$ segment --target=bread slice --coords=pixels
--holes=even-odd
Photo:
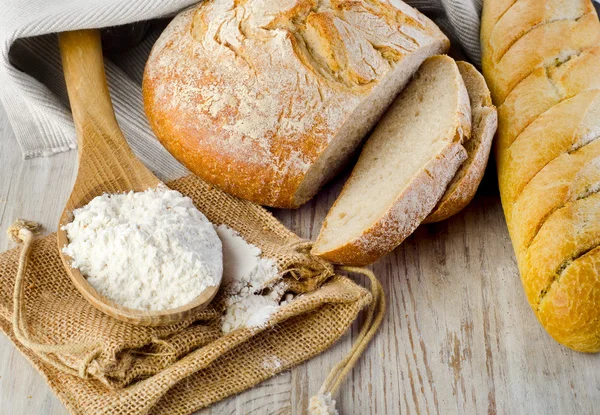
[[[491,100],[490,92],[484,78],[472,64],[460,61],[457,65],[468,92],[470,101],[472,126],[471,131],[471,138],[464,144],[468,157],[454,177],[433,212],[425,219],[424,223],[430,223],[442,221],[454,215],[467,206],[474,196],[485,172],[494,135],[497,128],[497,111]]]
[[[352,173],[326,218],[318,238],[313,247],[312,253],[333,262],[354,265],[365,265],[373,262],[400,244],[423,220],[435,206],[467,155],[462,143],[470,136],[471,114],[468,94],[456,63],[449,56],[436,56],[427,59],[407,87],[392,104],[368,140]]]

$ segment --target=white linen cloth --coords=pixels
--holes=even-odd
[[[56,38],[56,32],[87,28],[102,28],[169,16],[197,1],[190,0],[0,0],[0,100],[4,106],[25,158],[46,156],[76,148],[76,139],[66,93]],[[187,171],[165,151],[155,138],[146,120],[143,110],[140,84],[144,65],[151,47],[162,29],[153,25],[145,40],[133,49],[106,57],[106,67],[109,86],[118,121],[133,150],[144,163],[165,180],[184,175]],[[479,42],[479,18],[482,0],[408,0],[407,2],[431,17],[448,33],[454,45],[459,44],[471,61],[478,65],[480,57]]]

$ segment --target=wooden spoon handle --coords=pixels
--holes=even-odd
[[[99,30],[82,30],[59,34],[59,43],[67,88],[77,133],[79,150],[79,172],[73,193],[78,193],[78,185],[88,193],[95,181],[102,185],[104,192],[117,192],[122,189],[145,190],[152,183],[158,184],[158,180],[135,156],[129,147],[117,123],[109,93],[106,79]],[[79,200],[89,198],[84,194],[79,194]]]

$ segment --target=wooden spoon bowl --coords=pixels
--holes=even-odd
[[[94,29],[61,33],[59,37],[59,42],[66,83],[78,139],[78,155],[79,165],[76,180],[59,222],[58,231],[58,248],[67,273],[80,293],[95,307],[105,313],[122,321],[138,325],[156,326],[174,324],[194,315],[211,301],[218,291],[218,286],[209,287],[190,303],[181,307],[162,311],[144,311],[124,307],[99,294],[87,281],[79,270],[71,267],[72,258],[62,252],[62,248],[69,242],[63,227],[73,219],[73,210],[85,206],[95,197],[107,193],[139,192],[159,186],[163,183],[138,160],[129,147],[116,121],[106,81],[100,37],[100,33]]]

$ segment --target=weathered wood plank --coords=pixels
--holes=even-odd
[[[41,222],[46,233],[56,230],[57,222],[63,205],[67,198],[74,175],[76,160],[74,154],[61,154],[48,158],[40,158],[24,161],[4,111],[0,104],[0,252],[15,246],[6,236],[6,230],[16,218],[28,218]],[[0,408],[0,412],[15,414],[66,414],[66,410],[37,372],[5,336],[0,335]]]

